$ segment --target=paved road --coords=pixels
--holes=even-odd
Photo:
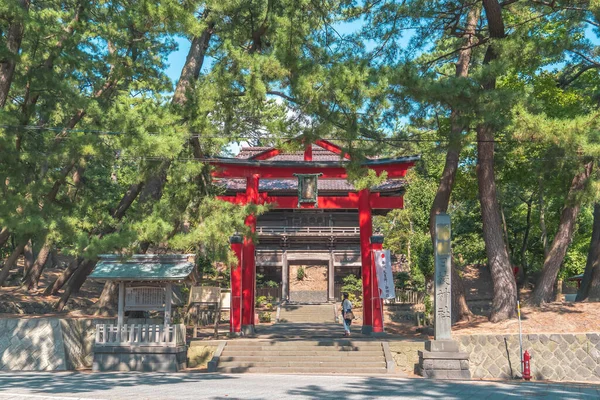
[[[237,375],[186,373],[169,374],[151,373],[9,373],[0,373],[0,400],[101,399],[179,399],[337,399],[475,399],[479,400],[514,399],[557,399],[566,400],[575,399],[600,400],[600,385],[577,385],[513,382],[485,382],[481,381],[463,382],[436,381],[393,377],[321,376],[301,375],[273,375],[251,374]]]

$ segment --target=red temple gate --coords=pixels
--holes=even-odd
[[[385,172],[388,180],[377,189],[348,190],[318,197],[318,181],[345,181],[347,177],[347,167],[349,156],[333,143],[323,140],[318,140],[313,144],[306,145],[303,154],[283,152],[275,148],[262,149],[250,148],[250,156],[245,158],[214,158],[206,161],[215,167],[213,177],[231,181],[244,179],[245,187],[233,194],[219,196],[222,200],[240,204],[261,204],[272,203],[275,209],[283,209],[358,210],[361,269],[363,289],[363,333],[383,332],[382,307],[372,255],[373,248],[381,248],[381,242],[371,243],[373,233],[372,222],[373,211],[403,208],[402,192],[397,190],[386,194],[385,185],[396,188],[401,179],[419,158],[419,156],[379,159],[368,159],[360,164],[363,168],[375,171],[378,176]],[[255,245],[251,239],[234,236],[231,240],[231,246],[238,259],[238,265],[231,270],[231,307],[230,328],[232,333],[254,333],[254,307],[256,278]],[[271,189],[260,190],[261,180],[288,182],[293,179],[298,179],[298,196],[278,195]],[[256,231],[257,218],[249,214],[245,222],[252,232]],[[313,159],[314,152],[317,156]]]

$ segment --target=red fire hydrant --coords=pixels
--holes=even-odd
[[[531,378],[530,361],[531,357],[528,351],[526,350],[523,356],[523,371],[522,378],[527,381],[531,380]]]

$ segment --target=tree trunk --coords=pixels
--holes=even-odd
[[[507,245],[504,241],[494,173],[494,128],[489,122],[485,121],[477,125],[477,168],[478,186],[483,225],[483,233],[488,263],[493,281],[494,293],[490,318],[490,322],[498,322],[516,316],[517,287],[507,250]],[[505,29],[500,5],[497,0],[482,0],[488,25],[489,37],[495,39],[505,38]],[[487,71],[488,75],[483,77],[481,84],[483,91],[494,91],[496,87],[496,76],[494,71]],[[499,57],[492,42],[487,48],[482,65],[486,66]]]
[[[596,267],[593,271],[592,278],[590,285],[587,301],[600,302],[600,267]]]
[[[544,260],[548,255],[549,250],[548,243],[548,238],[546,225],[545,220],[545,205],[543,193],[543,188],[542,179],[540,179],[539,184],[539,199],[540,217],[540,221],[541,239],[543,247],[544,253]]]
[[[600,203],[594,203],[593,223],[593,227],[589,250],[588,253],[586,265],[580,287],[576,297],[576,301],[584,301],[588,296],[594,270],[599,268],[600,264]]]
[[[186,58],[186,61],[183,67],[172,99],[172,103],[181,106],[185,104],[187,99],[186,95],[189,90],[193,89],[193,83],[199,77],[207,49],[214,30],[214,22],[208,22],[207,26],[200,36],[196,36],[192,40],[190,49]],[[201,18],[206,20],[210,11],[206,10]]]
[[[8,240],[10,236],[10,233],[7,227],[4,227],[0,232],[0,248],[3,247]]]
[[[30,239],[25,246],[23,252],[24,260],[23,277],[27,276],[34,262],[33,248],[31,239]]]
[[[45,266],[53,247],[52,241],[47,237],[46,238],[44,244],[41,249],[31,270],[29,274],[24,277],[23,287],[28,290],[37,290],[42,272]]]
[[[193,82],[199,76],[209,42],[215,25],[209,22],[206,29],[199,38],[194,38],[179,80],[176,89],[176,93],[172,100],[174,104],[181,105],[185,102],[185,95]],[[151,177],[144,183],[132,185],[121,201],[118,207],[113,213],[113,218],[120,220],[124,215],[135,199],[139,194],[139,201],[143,203],[150,200],[159,200],[162,195],[163,190],[166,180],[170,162],[168,161],[162,164],[158,172]],[[82,265],[78,268],[55,307],[59,311],[63,309],[72,293],[78,291],[95,266],[96,261],[84,260]],[[199,142],[196,137],[192,142],[195,154],[200,152],[199,146]],[[204,13],[203,18],[207,17],[208,13]]]
[[[528,281],[528,266],[526,257],[526,253],[528,245],[529,236],[531,228],[531,223],[532,207],[533,197],[526,203],[527,207],[526,226],[520,251],[521,264],[523,281],[521,285],[526,286]]]
[[[497,198],[494,171],[494,145],[492,129],[487,124],[482,124],[477,127],[478,152],[477,173],[483,225],[483,233],[487,256],[492,278],[494,291],[490,321],[497,322],[514,317],[516,313],[517,289],[502,231],[502,225]]]
[[[554,296],[554,301],[557,302],[561,302],[562,300],[563,291],[562,288],[563,284],[563,280],[561,279],[557,279],[555,287]]]
[[[56,295],[58,292],[71,277],[77,269],[79,265],[79,261],[77,259],[73,259],[66,268],[63,272],[52,284],[48,286],[44,292],[44,295],[48,296],[49,295]]]
[[[504,240],[506,244],[506,247],[509,258],[509,262],[511,263],[511,267],[512,269],[512,265],[513,257],[512,250],[510,246],[508,230],[505,216],[503,208],[501,204],[499,204],[501,217]]]
[[[470,320],[473,316],[472,312],[471,312],[466,300],[466,293],[462,278],[458,272],[454,264],[454,260],[452,258],[452,272],[451,281],[452,285],[451,290],[452,298],[452,302],[451,306],[452,310],[452,323],[466,320],[466,321]]]
[[[552,295],[557,276],[564,259],[568,247],[571,241],[577,217],[580,210],[580,204],[579,195],[584,190],[593,169],[593,161],[585,165],[584,170],[574,177],[560,219],[558,230],[550,248],[549,254],[545,259],[541,274],[537,283],[531,299],[531,303],[538,306],[552,300]]]
[[[11,267],[15,265],[18,258],[22,253],[28,241],[29,240],[22,240],[16,247],[6,260],[5,260],[2,268],[0,271],[0,287],[3,286],[9,275]]]
[[[6,47],[9,54],[0,59],[0,109],[4,107],[6,103],[12,82],[20,48],[24,33],[23,17],[19,15],[10,17],[8,28],[5,32]],[[29,11],[30,0],[19,0],[18,2],[25,14]]]
[[[449,202],[457,172],[460,154],[462,148],[461,137],[464,127],[460,120],[461,113],[453,108],[450,118],[450,125],[449,143],[444,167],[438,188],[430,212],[430,233],[433,243],[435,239],[435,215],[447,212]],[[472,45],[476,27],[480,17],[481,10],[479,6],[473,6],[469,12],[463,38],[464,42],[457,61],[455,74],[456,78],[467,78],[472,54]],[[467,304],[463,283],[452,262],[452,311],[454,322],[471,318],[472,314]]]
[[[71,295],[78,292],[83,284],[84,284],[87,277],[93,270],[96,264],[96,260],[83,260],[81,264],[77,269],[66,286],[66,288],[61,297],[59,301],[56,303],[55,308],[58,311],[62,311],[66,305]]]
[[[117,307],[118,293],[118,284],[112,281],[107,281],[99,298],[99,299],[93,308],[95,309],[94,315],[107,316],[114,315]]]

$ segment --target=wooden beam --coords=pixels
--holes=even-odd
[[[327,150],[339,155],[343,155],[344,158],[350,160],[351,158],[349,154],[344,152],[343,152],[342,148],[338,146],[333,143],[323,139],[316,139],[315,144]]]
[[[305,145],[304,154],[304,161],[312,161],[312,146],[309,142],[309,144]]]
[[[118,291],[118,325],[119,327],[123,325],[124,324],[124,320],[125,298],[125,282],[120,281],[118,284],[119,284]]]
[[[372,332],[373,319],[372,298],[373,297],[372,288],[373,271],[372,266],[370,239],[372,235],[372,214],[369,202],[369,189],[364,189],[359,192],[359,213],[360,243],[361,253],[363,297],[363,325],[362,332],[369,334]]]
[[[266,150],[251,157],[248,159],[257,160],[266,160],[274,157],[280,154],[282,152],[278,149],[276,148],[272,148],[267,150]]]
[[[358,193],[351,192],[346,196],[318,196],[318,207],[307,203],[301,204],[300,208],[337,209],[358,209]],[[259,204],[272,204],[275,209],[298,209],[298,201],[296,196],[270,196],[265,192],[260,192],[258,198]],[[372,209],[404,209],[402,196],[381,197],[379,193],[371,193],[369,197],[369,204]],[[243,205],[247,203],[247,199],[245,193],[234,196],[217,196],[218,199],[236,204]]]
[[[170,324],[171,320],[172,292],[172,282],[171,284],[170,282],[166,284],[165,289],[165,305],[164,320],[164,324],[165,326]]]

